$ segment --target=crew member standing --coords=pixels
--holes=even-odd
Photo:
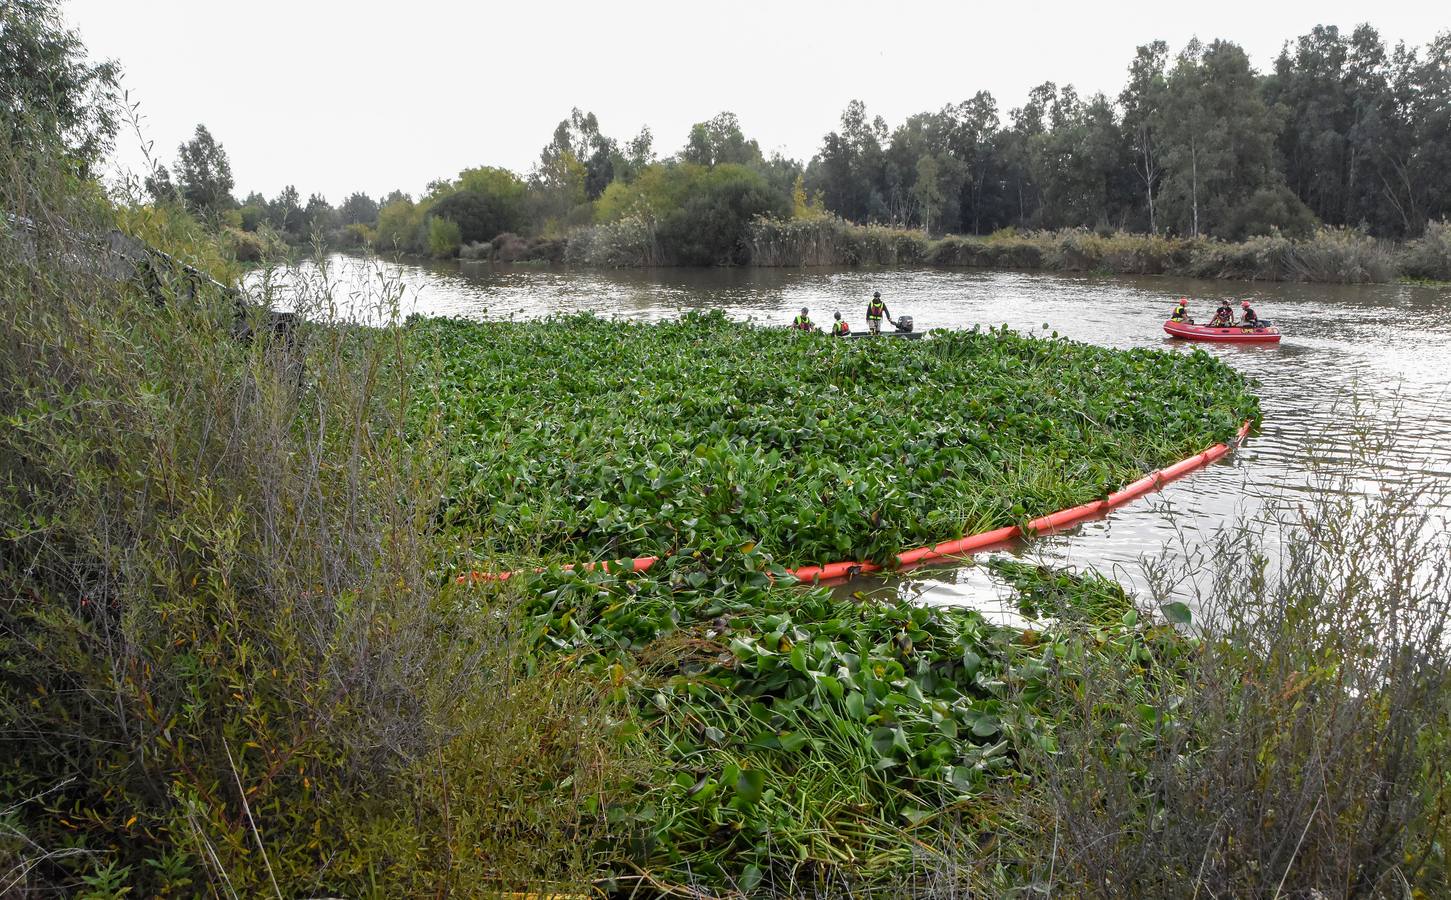
[[[892,322],[888,308],[881,298],[880,292],[874,292],[873,298],[868,304],[866,315],[869,331],[874,334],[879,333],[882,319],[886,318],[889,322]]]

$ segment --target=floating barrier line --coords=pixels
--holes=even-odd
[[[1060,531],[1088,519],[1099,517],[1213,462],[1230,452],[1230,446],[1220,442],[1208,449],[1145,476],[1100,500],[1065,509],[1030,521],[1024,530],[1014,526],[1007,526],[935,545],[903,552],[897,556],[898,566],[908,566],[949,558],[962,556],[1024,536],[1039,535]],[[799,582],[829,581],[886,570],[883,565],[865,561],[842,561],[801,567],[787,572]],[[492,573],[472,571],[458,577],[458,583],[506,580],[518,573],[510,571]],[[636,572],[647,571],[661,558],[647,555],[628,561],[629,570]],[[614,570],[615,564],[599,562],[576,565],[567,563],[562,569],[588,571],[598,569],[608,572]],[[1236,448],[1248,435],[1252,423],[1244,421],[1233,442]],[[617,564],[623,570],[626,561]]]

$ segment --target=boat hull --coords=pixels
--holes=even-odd
[[[924,336],[925,332],[915,331],[909,332],[884,330],[875,334],[869,331],[858,331],[850,332],[846,337],[855,339],[862,338],[898,338],[910,340],[916,340],[920,339]]]
[[[1183,323],[1170,320],[1164,323],[1163,330],[1172,337],[1196,341],[1234,343],[1278,343],[1281,339],[1280,331],[1272,326],[1265,326],[1257,328],[1246,328],[1238,326],[1224,327],[1213,327]]]

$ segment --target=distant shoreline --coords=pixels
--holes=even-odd
[[[1017,232],[1010,230],[987,236],[951,235],[933,238],[918,230],[848,223],[832,217],[815,220],[758,220],[746,238],[746,262],[728,268],[914,267],[1025,271],[1107,275],[1161,275],[1216,280],[1357,284],[1407,283],[1436,287],[1451,284],[1451,226],[1435,226],[1421,239],[1404,243],[1377,239],[1349,229],[1321,229],[1303,240],[1268,234],[1238,242],[1117,232],[1105,234],[1084,230]],[[509,235],[465,249],[459,256],[442,258],[374,249],[384,257],[422,263],[453,259],[463,264],[502,264],[531,267],[594,269],[676,268],[721,268],[673,265],[645,245],[649,233],[624,236],[608,225],[577,230],[565,239],[529,241]],[[358,248],[339,248],[340,252],[358,252]]]

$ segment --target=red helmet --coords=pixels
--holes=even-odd
[[[1240,303],[1242,308],[1250,308],[1250,300],[1244,300]]]

